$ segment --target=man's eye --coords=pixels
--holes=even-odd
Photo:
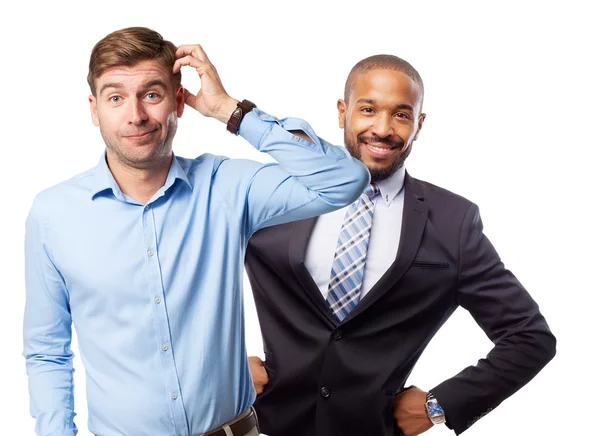
[[[113,103],[117,103],[121,101],[121,97],[119,96],[112,96],[111,95],[110,100]]]
[[[363,112],[368,113],[372,113],[375,111],[371,108],[364,108],[360,110]]]
[[[148,93],[146,97],[150,100],[155,100],[159,98],[159,95],[157,93],[151,92],[152,93]]]
[[[404,118],[407,119],[410,117],[405,113],[397,113],[396,116],[400,118]]]

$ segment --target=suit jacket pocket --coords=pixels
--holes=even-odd
[[[412,266],[420,268],[435,269],[448,269],[450,266],[450,264],[446,262],[428,261],[415,260],[412,265]]]

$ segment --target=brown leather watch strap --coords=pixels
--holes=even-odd
[[[242,120],[244,116],[254,108],[257,106],[248,100],[244,100],[238,103],[236,108],[233,112],[227,124],[227,130],[232,133],[236,135],[238,134],[239,128]]]

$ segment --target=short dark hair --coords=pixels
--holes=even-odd
[[[408,62],[394,55],[378,54],[363,59],[356,64],[351,70],[346,81],[344,93],[344,100],[348,102],[350,94],[354,87],[356,77],[360,74],[364,74],[370,71],[378,69],[391,70],[402,72],[412,79],[419,87],[421,96],[420,101],[420,106],[422,109],[424,94],[424,88],[422,78],[416,69]]]
[[[96,95],[95,80],[99,77],[109,68],[116,66],[132,66],[143,60],[156,60],[168,69],[172,69],[175,61],[176,46],[171,42],[166,40],[156,31],[143,27],[129,27],[111,33],[98,42],[94,47],[90,56],[89,69],[87,80],[93,95]],[[173,76],[175,87],[179,86],[181,79],[181,71]]]

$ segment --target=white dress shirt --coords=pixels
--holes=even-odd
[[[375,206],[363,280],[360,298],[362,299],[384,274],[396,258],[400,239],[404,201],[404,181],[406,172],[404,166],[388,178],[375,183],[380,188],[380,195],[375,198]],[[340,231],[344,221],[348,206],[338,210],[319,216],[310,237],[305,258],[306,267],[325,299],[327,298],[333,260],[337,246]]]

